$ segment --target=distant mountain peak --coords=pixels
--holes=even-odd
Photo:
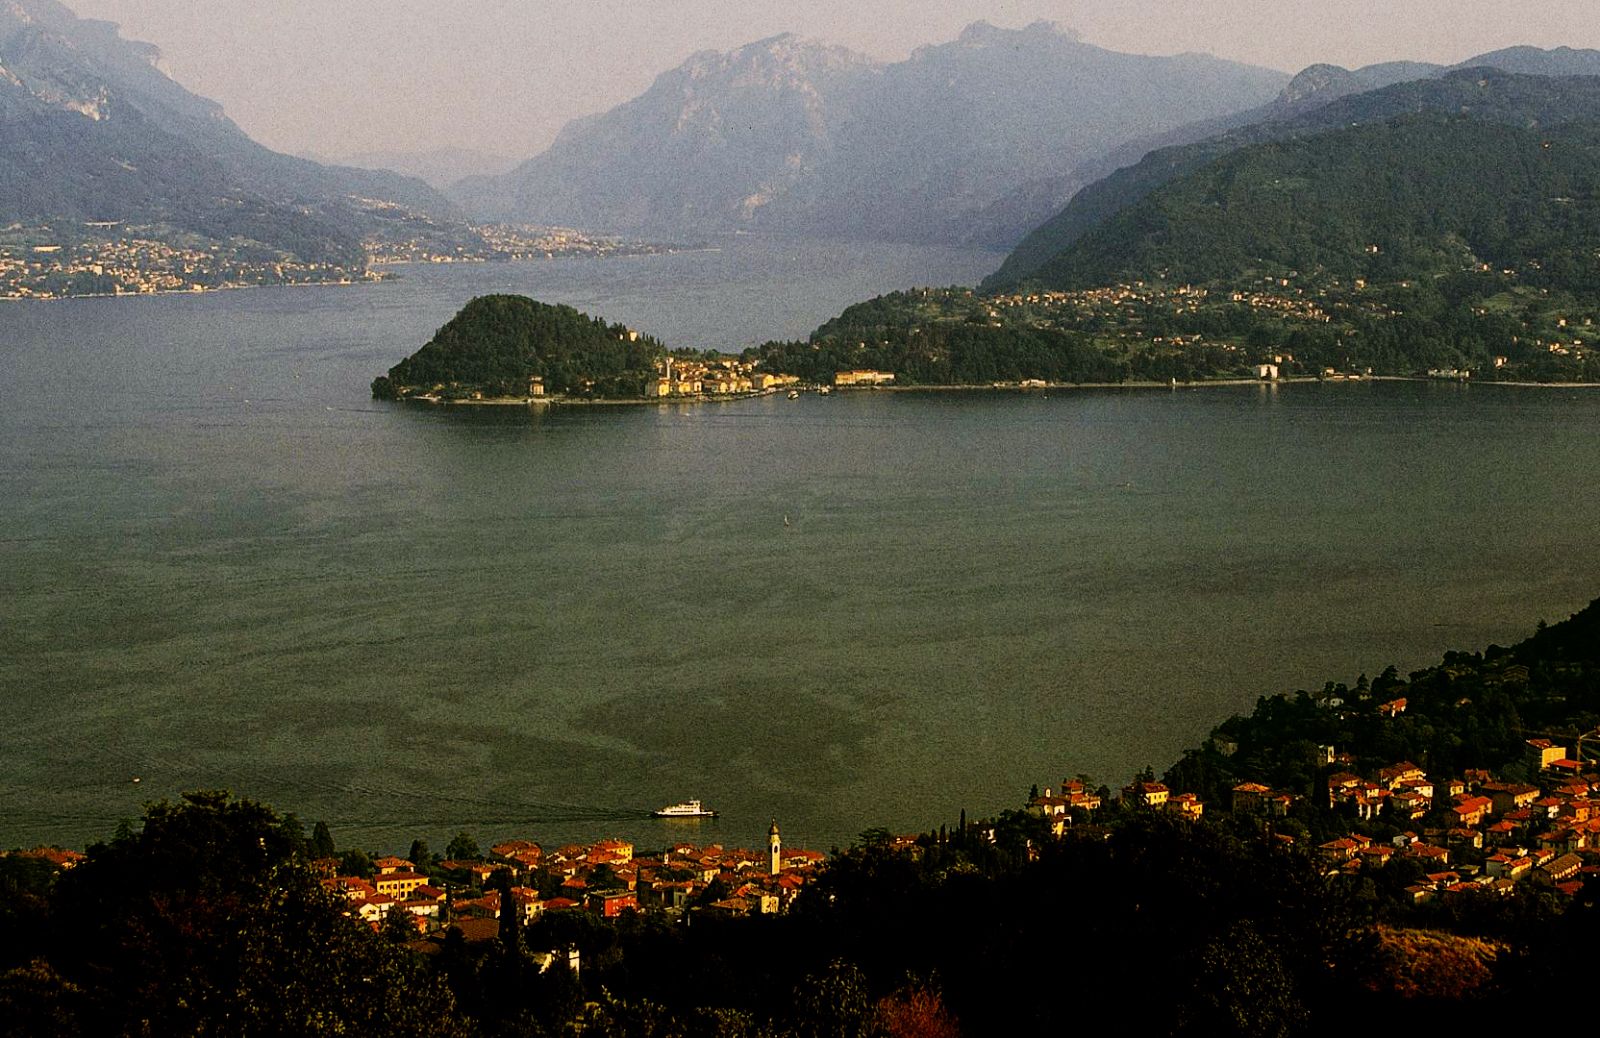
[[[1265,103],[1278,93],[1288,76],[1227,62],[1124,54],[1092,46],[1052,22],[1040,21],[1021,29],[974,22],[955,40],[919,48],[906,60],[884,64],[841,47],[785,33],[724,52],[703,52],[660,76],[646,92],[611,110],[568,124],[550,148],[503,177],[472,178],[451,187],[458,200],[485,217],[673,236],[742,229],[887,240],[964,240],[993,233],[1011,239],[1054,207],[1060,188],[1030,193],[1026,209],[1003,217],[1007,230],[990,233],[987,206],[1034,179],[1056,177],[1134,136]]]
[[[779,72],[794,74],[824,73],[837,70],[869,67],[876,64],[872,59],[843,47],[789,33],[782,33],[728,51],[706,50],[693,55],[677,68],[663,75],[663,79],[682,77],[701,79],[727,72],[765,74]]]
[[[1334,64],[1318,63],[1309,66],[1296,75],[1284,89],[1279,99],[1281,103],[1292,104],[1335,86],[1351,85],[1355,78],[1351,70]]]
[[[986,46],[1046,39],[1075,43],[1082,42],[1081,34],[1077,30],[1062,27],[1058,22],[1041,19],[1035,21],[1020,29],[1009,29],[998,27],[985,20],[978,20],[968,25],[958,36],[955,44],[967,46]]]
[[[1523,45],[1510,47],[1475,56],[1457,64],[1455,68],[1490,66],[1509,72],[1539,75],[1600,75],[1600,51],[1567,47],[1546,49]]]
[[[1422,79],[1437,75],[1443,71],[1440,66],[1416,62],[1395,61],[1364,66],[1353,70],[1332,64],[1322,63],[1310,65],[1294,77],[1279,96],[1277,103],[1280,108],[1294,110],[1305,108],[1308,99],[1312,106],[1329,103],[1349,95],[1382,88],[1396,83]]]

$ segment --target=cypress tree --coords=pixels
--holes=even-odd
[[[311,840],[310,849],[312,858],[322,858],[333,857],[336,853],[336,847],[331,835],[330,829],[325,821],[320,820],[315,823]]]

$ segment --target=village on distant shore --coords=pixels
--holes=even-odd
[[[678,245],[584,232],[568,228],[512,224],[465,225],[447,234],[429,222],[423,232],[372,235],[362,242],[363,256],[309,260],[248,241],[216,239],[164,225],[133,225],[121,221],[59,222],[0,226],[0,300],[53,299],[90,296],[143,296],[273,286],[352,285],[390,280],[399,266],[535,261],[548,259],[646,256],[704,249],[704,244]],[[400,229],[411,225],[406,221],[396,221]]]
[[[443,383],[420,391],[401,390],[399,398],[431,403],[537,406],[564,403],[626,404],[726,400],[766,396],[781,393],[817,392],[826,395],[836,389],[874,389],[895,387],[895,375],[891,372],[863,369],[837,372],[831,383],[805,383],[796,375],[760,371],[754,362],[735,357],[713,359],[665,357],[656,363],[655,378],[645,380],[643,397],[592,397],[581,391],[575,394],[550,394],[543,376],[528,379],[526,394],[514,396],[491,395],[480,389],[455,394]],[[1034,379],[1021,388],[1045,388],[1045,383]]]

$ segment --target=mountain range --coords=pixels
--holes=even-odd
[[[903,63],[883,64],[839,48],[785,34],[725,53],[698,53],[631,102],[569,125],[549,149],[502,177],[469,178],[450,192],[468,211],[480,217],[681,235],[743,230],[884,240],[1008,244],[1059,207],[1077,184],[1064,184],[992,210],[1021,186],[1071,170],[1130,140],[1266,103],[1288,83],[1288,75],[1199,55],[1152,57],[1106,51],[1046,22],[1012,31],[977,22],[950,43],[921,48]]]
[[[806,236],[1018,247],[986,287],[1004,287],[1032,278],[1087,233],[1152,192],[1240,148],[1419,111],[1470,110],[1488,116],[1472,68],[1543,77],[1600,75],[1600,51],[1519,47],[1477,56],[1452,68],[1399,61],[1352,70],[1317,64],[1294,76],[1193,54],[1154,58],[1097,48],[1047,22],[1012,31],[977,22],[951,42],[921,48],[905,61],[882,64],[842,48],[781,35],[733,50],[697,54],[631,102],[569,124],[549,149],[506,174],[467,176],[442,193],[418,177],[279,154],[252,141],[215,103],[188,91],[159,71],[155,48],[123,39],[112,24],[79,18],[55,0],[0,0],[0,219],[14,224],[145,225],[221,240],[252,242],[308,261],[358,267],[373,240],[450,242],[470,234],[464,219],[502,220],[684,237],[747,230]],[[491,162],[485,156],[440,152],[360,156],[362,166],[403,166],[441,182],[457,171]],[[1500,118],[1523,118],[1517,101]]]
[[[1453,67],[1399,60],[1353,70],[1317,64],[1294,76],[1197,55],[1154,57],[1106,51],[1046,22],[1011,31],[977,22],[950,43],[921,48],[903,63],[881,64],[848,51],[785,34],[728,52],[697,54],[629,103],[570,124],[549,149],[503,176],[471,177],[449,189],[452,197],[477,216],[680,235],[752,230],[802,235],[1011,247],[1058,212],[1083,189],[1158,150],[1219,138],[1261,124],[1285,126],[1346,97],[1477,66],[1542,76],[1600,74],[1600,52],[1516,47],[1477,56]]]
[[[466,148],[443,147],[418,151],[390,150],[362,152],[331,157],[306,153],[300,156],[321,164],[354,167],[364,170],[385,170],[416,178],[441,191],[468,177],[502,175],[520,164],[518,159]]]
[[[249,138],[215,103],[188,91],[157,69],[158,51],[150,45],[124,40],[110,23],[79,18],[55,0],[0,0],[0,219],[16,222],[140,222],[219,239],[244,238],[307,260],[358,266],[364,261],[362,239],[393,219],[456,221],[460,215],[449,201],[422,181],[388,172],[328,166],[271,151]]]

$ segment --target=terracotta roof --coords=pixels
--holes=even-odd
[[[467,943],[479,943],[498,938],[499,932],[499,921],[494,919],[462,919],[451,922],[449,929],[459,929]]]

